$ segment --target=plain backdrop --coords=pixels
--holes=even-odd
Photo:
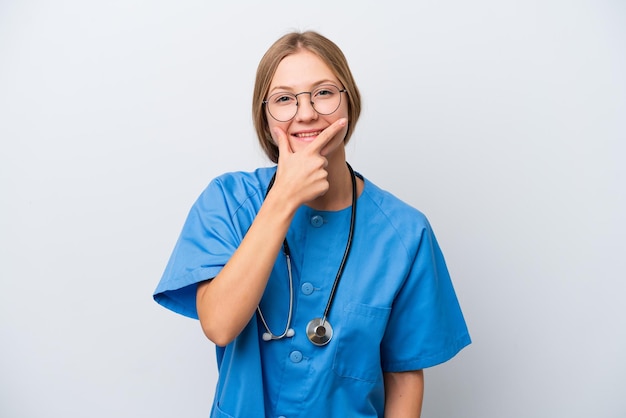
[[[336,42],[345,52],[363,96],[364,110],[348,149],[348,160],[367,178],[423,211],[429,218],[442,245],[474,342],[451,361],[426,371],[424,418],[626,417],[626,309],[624,301],[626,290],[626,4],[621,0],[535,0],[300,2],[289,1],[239,2],[187,0],[35,1],[0,0],[0,415],[4,418],[65,417],[208,417],[216,378],[214,346],[204,338],[197,322],[169,312],[153,302],[152,295],[192,202],[212,178],[226,171],[249,170],[269,163],[258,147],[252,126],[250,105],[256,64],[273,41],[290,30],[316,29]]]

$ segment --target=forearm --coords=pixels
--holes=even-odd
[[[385,418],[419,418],[421,414],[424,388],[424,379],[423,370],[412,371],[393,373],[384,373],[385,397]]]
[[[206,336],[217,345],[225,346],[239,334],[250,320],[263,294],[269,277],[296,208],[291,208],[277,195],[269,194],[255,219],[235,253],[216,277],[199,285],[197,292],[196,303],[201,326]]]

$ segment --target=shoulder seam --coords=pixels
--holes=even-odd
[[[411,254],[408,248],[407,248],[406,244],[394,222],[392,220],[388,215],[386,211],[382,209],[378,202],[374,199],[372,197],[368,191],[364,188],[363,192],[376,207],[378,210],[387,221],[389,225],[393,228],[395,234],[405,250],[407,258],[411,260]]]

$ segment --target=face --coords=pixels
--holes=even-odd
[[[320,85],[331,84],[343,89],[342,85],[328,66],[315,54],[307,50],[302,50],[294,54],[285,57],[278,66],[271,83],[267,98],[276,93],[283,92],[295,94],[313,91]],[[270,133],[274,127],[278,127],[284,131],[289,139],[291,148],[295,153],[303,149],[311,142],[326,128],[340,118],[348,118],[348,99],[346,93],[339,93],[341,97],[341,102],[338,109],[330,115],[320,115],[312,106],[309,94],[302,94],[297,97],[298,103],[296,117],[286,122],[280,122],[276,120],[267,112],[267,117]],[[348,128],[346,125],[330,142],[337,144],[337,148],[343,147],[343,139],[346,135]]]

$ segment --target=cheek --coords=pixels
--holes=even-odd
[[[342,102],[338,111],[339,117],[343,117],[348,119],[348,122],[350,122],[350,117],[349,107],[347,101],[342,101]]]
[[[342,101],[338,114],[338,119],[343,117],[344,118],[348,119],[348,123],[345,128],[341,131],[339,132],[344,139],[349,129],[351,121],[350,120],[350,115],[347,103]]]

